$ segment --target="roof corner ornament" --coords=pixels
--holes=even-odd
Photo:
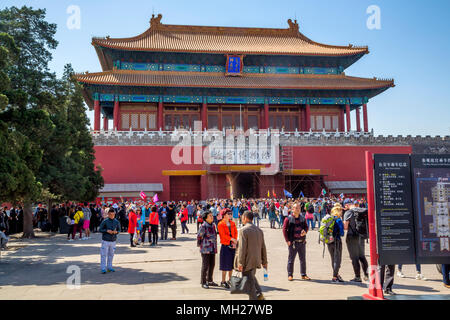
[[[293,31],[294,32],[299,32],[299,26],[296,19],[295,21],[294,19],[294,22],[290,19],[287,20],[289,26],[289,30]]]
[[[161,25],[162,14],[158,14],[158,15],[156,18],[154,14],[152,14],[152,17],[150,21],[150,27],[152,28],[156,28],[156,27]]]

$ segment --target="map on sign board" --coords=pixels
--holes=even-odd
[[[435,155],[421,156],[412,156],[415,202],[415,210],[417,223],[416,232],[416,250],[418,263],[437,262],[435,259],[440,259],[443,264],[447,259],[450,264],[450,156]]]

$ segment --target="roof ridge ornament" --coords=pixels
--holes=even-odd
[[[299,31],[299,26],[297,22],[297,20],[292,21],[292,19],[288,19],[287,21],[289,26],[289,30],[295,33],[298,33]]]
[[[154,14],[152,14],[152,17],[150,21],[150,25],[151,29],[156,29],[157,27],[163,25],[161,24],[162,14],[158,14],[158,15],[156,18]]]

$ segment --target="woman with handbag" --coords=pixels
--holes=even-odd
[[[128,227],[128,232],[130,235],[130,246],[132,247],[136,247],[135,243],[134,242],[135,235],[137,231],[137,216],[133,208],[131,208],[128,215],[129,222]],[[136,210],[138,213],[139,215],[141,212],[141,208],[137,208]]]
[[[233,268],[233,264],[236,250],[237,240],[237,236],[238,234],[236,225],[232,220],[231,222],[232,213],[230,209],[223,209],[223,217],[221,221],[218,225],[218,231],[220,238],[221,245],[220,254],[220,268],[219,268],[222,272],[222,281],[220,285],[225,288],[229,290],[230,286],[228,282],[226,282],[226,274],[229,273],[229,280],[231,279]]]
[[[215,226],[213,222],[214,221],[213,214],[209,211],[204,211],[202,217],[204,221],[199,230],[197,237],[197,246],[200,247],[200,251],[202,258],[201,278],[201,282],[202,288],[207,289],[211,286],[218,286],[218,284],[213,281],[213,275],[215,263],[215,256],[217,252],[217,234]]]
[[[72,241],[74,241],[74,233],[73,233],[75,221],[74,219],[75,211],[73,204],[72,206],[68,211],[68,215],[66,219],[66,222],[69,226],[69,228],[67,236],[67,240],[71,242]],[[72,234],[72,239],[70,239],[70,237]]]

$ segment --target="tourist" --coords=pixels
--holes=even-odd
[[[382,265],[378,267],[378,269],[380,276],[380,283],[382,288],[384,288],[384,294],[389,295],[395,295],[397,294],[392,291],[393,282],[394,284],[395,265]],[[386,274],[386,279],[385,276],[385,272]]]
[[[341,282],[345,282],[339,274],[342,258],[342,242],[341,237],[343,237],[345,233],[344,230],[344,226],[342,221],[343,211],[343,207],[338,203],[331,209],[331,216],[333,216],[335,220],[332,234],[334,241],[331,243],[327,243],[328,252],[329,252],[331,259],[333,273],[332,282],[336,283]]]
[[[368,263],[365,257],[365,247],[364,240],[359,234],[356,229],[355,212],[351,209],[355,208],[355,206],[350,199],[346,198],[343,203],[345,209],[344,218],[344,229],[347,230],[346,243],[352,264],[355,276],[355,277],[349,281],[356,282],[362,282],[360,277],[361,269],[361,265],[362,265],[364,277],[364,281],[368,281]]]
[[[447,289],[450,289],[450,279],[449,275],[450,271],[450,264],[442,264],[442,268],[441,269],[443,277],[443,281],[444,285]]]
[[[76,234],[78,230],[80,234],[79,240],[86,240],[84,239],[86,238],[82,237],[83,225],[84,221],[83,220],[84,213],[83,215],[82,207],[80,206],[78,206],[75,213],[74,218],[74,225],[72,237],[73,241],[75,238],[75,234]]]
[[[70,243],[70,241],[74,241],[74,231],[73,233],[75,226],[75,218],[74,220],[76,210],[75,209],[73,205],[69,208],[68,212],[68,216],[66,221],[69,226],[67,237],[67,239]],[[70,236],[72,236],[72,239],[70,239]]]
[[[176,231],[177,227],[176,222],[176,216],[174,206],[171,202],[168,206],[167,213],[167,223],[169,227],[170,227],[172,232],[172,236],[171,240],[176,240]]]
[[[130,211],[129,210],[128,219],[129,223],[128,224],[128,230],[127,230],[130,236],[130,246],[132,247],[136,247],[136,245],[134,243],[134,234],[137,233],[137,216],[132,207]],[[135,210],[140,212],[138,213],[141,213],[141,209],[139,208],[138,208]]]
[[[230,287],[229,283],[226,280],[226,274],[228,273],[228,278],[230,281],[232,275],[233,265],[235,254],[237,242],[237,238],[238,234],[236,225],[231,219],[232,213],[230,209],[225,209],[223,213],[223,217],[222,221],[218,225],[218,231],[220,238],[221,247],[220,252],[220,268],[219,268],[222,272],[222,281],[220,285],[225,288],[229,289]]]
[[[308,203],[307,208],[306,214],[305,215],[306,221],[308,225],[308,229],[309,228],[312,230],[314,230],[315,226],[314,215],[314,206],[312,203]]]
[[[6,246],[8,241],[9,241],[9,237],[7,237],[5,233],[6,233],[6,228],[4,226],[0,226],[0,249],[2,250],[6,250]]]
[[[117,235],[120,231],[121,228],[120,223],[115,217],[115,212],[112,207],[105,209],[107,210],[108,218],[103,221],[100,225],[99,230],[102,234],[101,253],[101,273],[105,274],[107,272],[113,272],[115,271],[112,266],[116,245]]]
[[[85,230],[85,235],[84,240],[88,240],[90,237],[90,222],[91,216],[92,214],[87,202],[84,202],[84,205],[82,209],[83,213],[83,220],[84,218],[83,226],[84,232]]]
[[[124,204],[121,204],[118,209],[117,213],[118,219],[121,225],[121,232],[124,232],[128,230],[128,223],[127,219],[126,210]]]
[[[243,277],[247,277],[247,287],[250,300],[265,300],[261,289],[255,276],[256,270],[262,267],[266,269],[268,265],[266,247],[264,240],[264,234],[261,229],[252,224],[253,219],[253,215],[251,211],[247,211],[243,213],[242,222],[244,227],[239,230],[238,243],[238,251],[235,260],[235,267],[241,272]]]
[[[182,228],[182,232],[180,233],[184,234],[186,230],[186,233],[189,233],[189,230],[186,224],[188,220],[188,212],[187,208],[183,205],[181,205],[181,208],[178,214]]]
[[[211,286],[218,286],[213,280],[213,276],[215,264],[215,256],[217,252],[217,234],[215,226],[213,223],[213,217],[212,213],[208,211],[204,211],[202,218],[204,221],[199,230],[197,236],[197,246],[200,247],[200,251],[202,258],[201,278],[201,282],[202,288],[207,289]]]
[[[308,226],[304,218],[300,214],[300,208],[298,204],[294,204],[293,210],[293,214],[286,219],[283,226],[283,234],[286,242],[288,246],[288,251],[289,251],[287,268],[288,276],[288,280],[291,281],[293,280],[293,273],[295,258],[298,254],[300,262],[300,274],[302,280],[311,280],[306,273],[306,235],[308,231]]]
[[[161,206],[158,211],[160,226],[161,224],[161,240],[167,240],[168,234],[168,230],[167,207],[167,202],[163,202],[162,206]]]
[[[415,279],[420,280],[427,280],[427,278],[421,274],[421,266],[420,264],[416,264],[416,269],[417,275],[416,273]],[[402,271],[402,269],[403,265],[401,264],[398,265],[398,270],[397,275],[402,278],[406,277],[405,276]]]
[[[156,206],[152,206],[150,215],[149,220],[150,227],[152,238],[152,242],[151,246],[156,246],[158,241],[158,233],[159,219],[159,215],[157,212],[157,208]],[[150,232],[149,235],[150,237]]]
[[[197,228],[197,234],[199,230],[199,226],[202,225],[203,221],[202,217],[203,213],[202,205],[198,205],[195,214],[196,214]]]
[[[285,219],[287,219],[289,215],[289,208],[287,203],[284,203],[282,210],[282,214],[281,219],[282,217],[281,223],[282,227],[284,224]]]
[[[232,216],[233,220],[237,226],[240,223],[239,218],[239,207],[237,201],[234,201],[232,206],[231,208],[232,212]]]
[[[260,218],[259,213],[259,209],[256,203],[257,202],[254,202],[251,208],[251,210],[253,214],[254,217],[253,224],[259,227],[259,222]]]
[[[270,228],[275,228],[275,221],[277,217],[276,212],[276,208],[273,202],[273,201],[270,203],[268,216],[269,218],[270,224]]]
[[[148,233],[148,241],[151,246],[152,242],[151,239],[150,222],[150,210],[148,202],[145,206],[141,207],[142,213],[141,217],[142,223],[141,242],[143,246],[145,242],[145,238],[146,230]]]

